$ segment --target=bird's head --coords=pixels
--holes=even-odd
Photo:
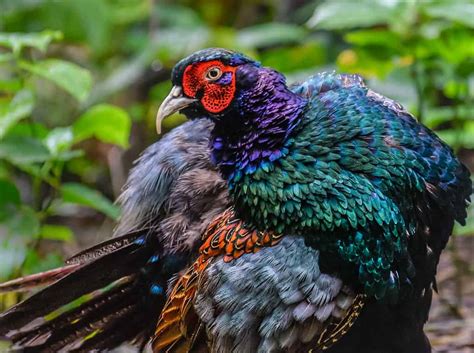
[[[161,123],[163,119],[179,111],[183,112],[188,118],[206,117],[215,118],[221,117],[233,109],[237,109],[237,98],[239,94],[253,86],[258,79],[258,75],[261,68],[260,64],[242,54],[224,49],[216,48],[211,48],[196,52],[177,63],[172,72],[172,78],[173,88],[169,94],[162,103],[157,114],[156,120],[157,132],[161,133]]]

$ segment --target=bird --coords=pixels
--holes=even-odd
[[[194,53],[178,62],[170,75],[173,87],[157,111],[157,131],[161,132],[161,120],[179,111],[189,119],[146,150],[133,169],[119,201],[123,212],[114,238],[70,258],[64,267],[0,284],[0,291],[27,289],[41,285],[45,288],[0,315],[0,334],[25,352],[102,351],[128,341],[156,352],[310,352],[426,353],[432,350],[422,328],[428,317],[438,261],[456,222],[464,224],[472,190],[469,172],[447,145],[396,102],[369,89],[361,77],[353,74],[321,73],[289,86],[282,74],[236,51],[211,47]]]

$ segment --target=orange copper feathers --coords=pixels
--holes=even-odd
[[[163,309],[154,334],[152,342],[153,353],[164,352],[183,353],[189,351],[199,331],[199,321],[192,308],[192,301],[196,292],[199,275],[195,266],[191,266],[186,273],[179,278],[176,282],[169,298]]]
[[[192,302],[199,284],[200,276],[213,257],[224,255],[224,261],[228,262],[241,256],[246,253],[254,253],[264,247],[276,245],[282,236],[272,232],[264,232],[246,228],[243,221],[235,217],[233,209],[229,208],[210,224],[203,236],[203,244],[200,248],[200,256],[184,275],[178,278],[160,317],[152,343],[154,353],[168,352],[179,353],[189,351],[193,345],[196,338],[202,331],[197,317],[192,308]]]
[[[281,239],[283,235],[268,231],[260,231],[247,227],[242,220],[236,218],[233,208],[229,208],[212,222],[208,228],[203,239],[204,242],[200,249],[202,261],[215,256],[224,255],[224,261],[228,262],[241,256],[246,253],[254,253],[262,248],[276,245]]]

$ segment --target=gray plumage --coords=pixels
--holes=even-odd
[[[276,246],[264,249],[254,254],[247,254],[231,262],[227,263],[220,259],[215,260],[206,270],[195,299],[195,309],[202,321],[206,324],[213,351],[222,353],[231,352],[295,352],[321,332],[324,324],[331,318],[340,318],[353,300],[354,296],[342,283],[338,278],[321,273],[318,263],[319,258],[318,251],[306,246],[302,238],[287,236]]]
[[[205,120],[201,121],[196,120],[184,123],[167,134],[160,140],[147,148],[137,160],[117,201],[121,206],[122,214],[115,233],[119,235],[146,228],[150,228],[157,232],[166,249],[170,251],[187,250],[192,250],[210,221],[228,205],[226,184],[210,161],[208,144],[210,131],[213,125],[210,121]]]

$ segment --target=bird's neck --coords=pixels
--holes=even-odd
[[[230,112],[228,116],[224,116],[216,121],[211,140],[212,159],[219,169],[224,178],[230,181],[244,174],[252,173],[258,168],[281,157],[285,152],[284,146],[286,141],[298,125],[303,114],[306,104],[306,100],[290,91],[286,86],[284,77],[275,71],[267,69],[261,69],[258,80],[251,89],[243,91],[237,98],[237,108]]]

